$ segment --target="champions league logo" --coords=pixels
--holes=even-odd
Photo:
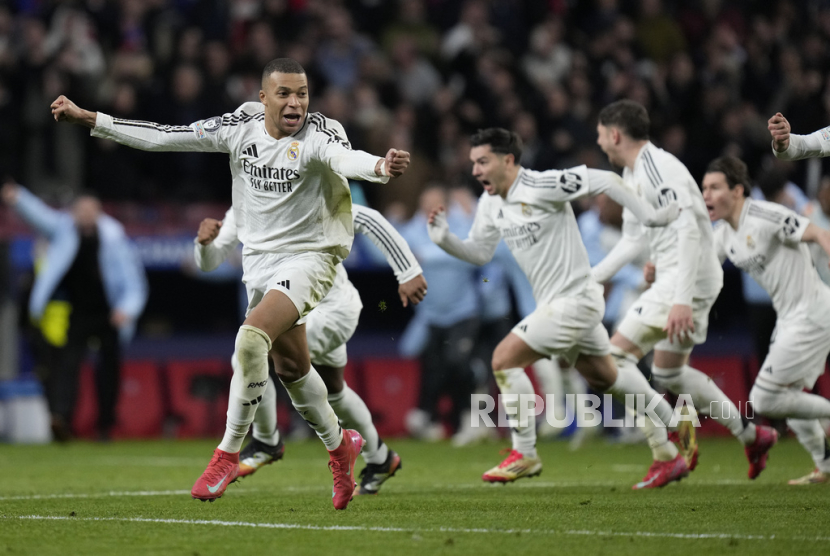
[[[222,124],[222,118],[217,116],[204,121],[202,125],[205,131],[209,133],[214,133],[219,130]]]

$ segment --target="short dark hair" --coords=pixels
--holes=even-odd
[[[291,58],[278,58],[272,60],[266,64],[262,74],[262,80],[263,84],[273,73],[302,74],[305,74],[306,72],[300,63]]]
[[[649,140],[650,119],[646,108],[640,104],[632,100],[624,99],[612,103],[603,108],[599,113],[598,118],[599,123],[606,127],[614,126],[618,128],[624,133],[634,140]]]
[[[743,193],[744,197],[749,197],[751,187],[750,182],[750,178],[747,165],[741,160],[733,156],[722,156],[710,162],[707,168],[706,173],[722,172],[725,177],[730,190],[734,189],[737,185],[743,186]]]
[[[494,127],[481,130],[471,136],[470,143],[472,147],[487,145],[491,148],[492,152],[502,154],[512,154],[514,157],[514,163],[519,164],[523,149],[521,138],[514,132],[509,131],[503,128]]]
[[[788,181],[788,175],[782,168],[772,168],[760,177],[758,184],[766,200],[772,201],[777,197],[779,193],[785,189]]]

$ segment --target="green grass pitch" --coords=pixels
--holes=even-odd
[[[755,481],[746,480],[747,463],[740,445],[732,439],[703,439],[699,467],[689,478],[661,489],[635,492],[629,488],[644,475],[651,458],[645,445],[609,445],[597,439],[572,453],[565,442],[543,443],[538,447],[545,466],[540,477],[505,486],[482,484],[480,474],[500,460],[499,450],[507,442],[464,448],[402,440],[389,442],[403,457],[403,469],[374,497],[355,497],[346,511],[336,512],[330,502],[331,481],[324,447],[317,441],[288,445],[284,460],[232,485],[221,499],[207,504],[190,499],[189,490],[209,460],[216,441],[166,441],[36,446],[0,446],[0,554],[86,554],[143,555],[282,554],[337,555],[470,554],[485,555],[606,554],[610,555],[675,554],[830,554],[830,484],[791,488],[785,481],[809,473],[813,463],[794,439],[784,439],[773,449],[767,470]]]

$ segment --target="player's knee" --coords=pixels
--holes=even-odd
[[[271,342],[266,333],[255,327],[248,325],[243,325],[239,330],[236,338],[234,355],[238,363],[235,367],[235,371],[240,372],[244,380],[259,381],[267,379],[268,365],[268,354],[271,348]]]
[[[787,395],[786,391],[773,392],[765,388],[761,388],[756,383],[751,390],[749,396],[749,400],[755,412],[766,417],[775,418],[785,417],[786,409],[786,399]]]
[[[491,367],[494,373],[501,372],[507,369],[511,368],[509,364],[508,355],[505,349],[501,349],[501,351],[498,347],[494,350],[491,362]]]

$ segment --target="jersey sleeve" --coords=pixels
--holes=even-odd
[[[197,266],[203,271],[208,272],[216,269],[228,256],[239,243],[238,233],[232,206],[226,213],[221,227],[217,237],[210,243],[204,246],[194,239],[194,255]]]
[[[808,218],[800,215],[784,207],[781,207],[781,221],[778,225],[776,231],[776,235],[781,242],[790,245],[797,245],[801,240],[810,222]]]
[[[164,125],[153,122],[115,118],[101,112],[97,114],[96,125],[91,132],[91,136],[114,140],[119,143],[139,150],[168,152],[172,151],[209,152],[230,152],[229,143],[237,122],[251,116],[245,112],[240,110],[234,113],[217,116],[195,122],[189,125]]]
[[[628,264],[635,260],[642,252],[648,249],[648,240],[643,232],[643,228],[641,224],[629,209],[623,209],[623,216],[622,237],[607,255],[596,265],[592,268],[591,273],[594,280],[601,283],[607,282]]]
[[[536,173],[532,176],[528,174],[521,176],[521,181],[535,201],[541,204],[559,204],[575,200],[590,195],[588,171],[585,165],[563,170],[549,170]]]
[[[378,211],[358,205],[353,205],[353,212],[355,231],[364,235],[382,252],[400,284],[404,283],[414,278],[423,272],[409,246],[401,235]]]
[[[490,212],[487,208],[490,200],[485,192],[482,196],[473,223],[466,241],[470,242],[480,247],[483,253],[488,254],[487,261],[491,260],[501,238],[501,233],[494,223]]]
[[[462,240],[453,233],[449,232],[445,216],[443,216],[442,227],[444,233],[434,234],[432,229],[438,227],[430,225],[430,236],[436,244],[449,254],[464,261],[480,266],[491,261],[501,238],[500,232],[493,222],[490,214],[487,209],[489,201],[485,192],[479,203],[471,230],[467,239]]]
[[[317,112],[308,115],[309,121],[308,125],[316,127],[314,138],[316,153],[321,162],[334,172],[348,179],[360,180],[378,183],[385,183],[389,181],[389,176],[378,176],[375,172],[375,168],[380,157],[358,150],[352,150],[344,129],[339,122],[325,118]]]
[[[774,155],[781,160],[799,160],[807,158],[817,158],[830,156],[830,126],[805,135],[790,134],[790,142],[788,147],[784,152],[779,152],[772,148]]]

